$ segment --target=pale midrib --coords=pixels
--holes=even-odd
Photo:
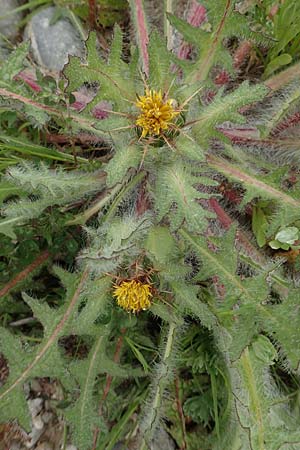
[[[82,397],[82,402],[80,410],[80,419],[81,417],[80,424],[80,429],[81,427],[86,425],[83,419],[84,415],[84,410],[86,406],[86,399],[88,396],[88,391],[92,389],[92,385],[91,383],[93,376],[93,371],[95,366],[96,358],[102,343],[104,336],[100,336],[100,338],[99,338],[91,359],[90,362],[85,382],[85,385]],[[81,434],[83,434],[82,431]]]
[[[265,450],[264,439],[264,428],[263,417],[260,403],[258,393],[256,388],[256,384],[250,358],[248,346],[244,351],[241,360],[242,365],[245,373],[249,382],[247,388],[249,390],[252,400],[254,412],[257,420],[258,428],[258,436],[259,450]]]
[[[187,199],[185,191],[185,186],[180,177],[181,176],[178,176],[176,172],[172,172],[174,173],[172,175],[175,182],[175,186],[177,186],[178,191],[182,198],[182,203],[184,203],[186,207],[187,205]]]

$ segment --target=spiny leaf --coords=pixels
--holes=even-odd
[[[207,223],[205,219],[213,217],[213,214],[204,210],[196,200],[202,198],[207,198],[209,195],[198,191],[192,186],[201,182],[198,178],[194,177],[189,170],[179,163],[171,166],[162,168],[159,172],[156,184],[155,200],[156,207],[158,211],[158,220],[161,220],[167,213],[171,219],[171,229],[174,230],[180,227],[184,221],[190,230],[197,230],[205,228]],[[177,206],[174,209],[174,202]]]
[[[175,262],[178,258],[178,251],[175,240],[167,227],[160,226],[156,226],[151,228],[145,243],[145,247],[160,269],[160,271],[162,267],[165,267],[173,261]]]
[[[215,157],[209,157],[208,161],[211,166],[217,169],[230,178],[243,183],[249,188],[251,189],[252,194],[250,193],[247,198],[247,201],[251,200],[255,195],[285,203],[290,207],[299,208],[300,206],[300,201],[292,196],[278,189],[271,185],[264,182],[257,178],[254,174],[250,174],[233,165]]]
[[[205,238],[201,236],[192,236],[187,230],[182,229],[178,231],[191,247],[199,256],[203,262],[203,266],[201,272],[201,278],[204,279],[214,275],[218,276],[226,289],[225,296],[233,299],[242,296],[250,302],[255,304],[258,300],[257,292],[255,292],[246,281],[242,281],[236,274],[237,262],[237,254],[234,250],[234,241],[235,231],[233,228],[225,240],[223,238],[223,246],[218,250],[214,252],[209,250],[207,242]],[[267,292],[264,288],[261,292],[261,287],[257,286],[256,289],[260,291],[262,295],[261,302],[265,297]],[[229,249],[231,257],[228,259]]]
[[[300,434],[297,423],[291,419],[291,414],[281,394],[276,387],[271,377],[269,367],[273,364],[277,357],[276,350],[269,340],[264,336],[259,336],[250,347],[245,348],[240,358],[234,365],[232,385],[235,397],[236,410],[241,428],[240,427],[241,434],[252,450],[278,450],[289,444],[293,445],[287,448],[294,448],[293,444],[299,443]]]
[[[10,183],[6,181],[1,181],[0,186],[0,204],[7,198],[13,196],[18,196],[22,194],[23,194],[22,190],[17,187],[11,183]]]
[[[38,195],[51,196],[56,202],[61,203],[68,201],[77,199],[81,197],[83,192],[90,192],[97,191],[103,183],[103,174],[87,173],[81,172],[68,172],[58,168],[57,170],[49,169],[45,163],[41,163],[36,165],[24,160],[20,165],[12,167],[7,171],[6,175],[7,181],[12,181],[26,191],[31,194]]]
[[[299,331],[300,323],[299,310],[300,306],[299,301],[299,293],[297,289],[290,292],[288,297],[283,300],[281,304],[267,305],[261,312],[261,316],[264,321],[264,328],[276,341],[280,347],[283,357],[287,358],[289,366],[294,370],[297,370],[299,366],[300,356],[300,340]]]
[[[0,86],[6,87],[13,79],[23,68],[23,62],[26,57],[28,53],[29,47],[29,42],[24,42],[17,47],[17,48],[10,56],[3,65],[0,70]]]
[[[240,108],[254,102],[261,100],[268,92],[266,88],[261,85],[249,86],[249,82],[244,82],[234,91],[229,94],[224,96],[221,90],[217,95],[216,95],[211,103],[201,111],[197,118],[194,126],[192,132],[199,144],[206,146],[213,135],[221,137],[221,134],[217,132],[216,127],[226,121],[230,121],[234,123],[245,123],[245,118],[240,113]]]
[[[89,247],[83,250],[78,258],[81,261],[86,264],[90,271],[95,274],[102,274],[105,272],[114,270],[121,265],[127,260],[131,260],[138,252],[138,245],[143,239],[151,224],[150,214],[146,214],[138,219],[136,216],[124,216],[121,218],[116,218],[101,226],[97,229],[89,228],[85,228],[89,237],[90,243]]]
[[[78,89],[86,82],[95,82],[99,83],[100,88],[94,99],[87,107],[87,111],[91,111],[94,106],[102,100],[107,100],[113,102],[118,111],[126,110],[128,100],[135,101],[135,88],[129,73],[128,65],[122,61],[121,57],[122,47],[122,34],[120,28],[116,25],[111,55],[107,64],[100,58],[97,49],[97,42],[96,33],[91,32],[86,44],[87,50],[86,61],[84,65],[79,58],[71,55],[68,65],[64,68],[64,73],[68,80],[68,85],[67,90],[71,93]]]
[[[104,168],[104,169],[107,174],[107,185],[112,186],[121,181],[127,173],[130,168],[134,168],[137,169],[142,159],[143,154],[140,148],[136,145],[131,145],[126,147],[118,148],[114,156],[110,161]]]
[[[199,288],[195,286],[188,285],[182,281],[176,282],[174,281],[170,283],[171,288],[174,293],[178,303],[178,307],[187,313],[191,314],[199,320],[200,320],[201,324],[211,330],[213,328],[218,326],[216,316],[212,313],[207,305],[201,301],[198,295],[199,293]]]
[[[14,401],[23,395],[23,385],[27,380],[38,376],[42,377],[45,376],[56,377],[60,379],[64,382],[67,376],[60,352],[57,347],[58,339],[66,332],[66,328],[78,304],[82,288],[88,276],[87,272],[83,272],[78,285],[78,278],[74,275],[72,278],[72,285],[68,284],[68,289],[69,295],[65,305],[58,310],[56,314],[52,314],[51,317],[43,317],[42,320],[46,327],[46,335],[40,344],[34,348],[30,348],[27,352],[21,351],[20,341],[17,337],[13,336],[7,331],[0,333],[0,345],[1,351],[8,360],[8,364],[12,363],[12,368],[8,380],[0,390],[1,417],[0,420],[4,422],[15,418],[19,419],[20,423],[28,428],[28,414],[25,408],[26,402],[21,406],[20,401]],[[42,307],[35,306],[36,314],[41,318],[42,311]],[[15,350],[12,357],[11,351],[13,347]],[[30,300],[28,301],[34,305],[34,301]]]
[[[78,380],[80,387],[80,395],[74,406],[67,409],[65,413],[66,417],[71,425],[72,429],[72,437],[76,446],[83,450],[87,450],[92,445],[93,433],[96,427],[100,428],[102,433],[106,431],[106,426],[104,421],[98,413],[97,408],[97,404],[93,394],[96,377],[103,370],[102,363],[103,356],[105,349],[106,339],[109,329],[107,328],[96,340],[91,350],[87,359],[72,363],[70,369],[74,377]]]
[[[154,31],[151,35],[149,46],[149,84],[151,89],[160,90],[164,93],[168,91],[173,79],[175,78],[175,74],[171,74],[170,67],[171,62],[170,53],[166,50],[165,38],[161,37],[157,31]]]

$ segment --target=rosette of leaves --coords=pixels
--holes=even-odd
[[[129,62],[124,60],[122,31],[116,26],[108,60],[101,58],[98,52],[96,34],[91,33],[86,43],[86,59],[71,57],[63,73],[68,82],[64,94],[66,98],[86,85],[96,89],[93,98],[80,113],[64,111],[61,103],[55,108],[20,93],[13,76],[0,95],[18,105],[28,103],[36,111],[46,111],[59,127],[67,124],[68,132],[75,134],[87,130],[111,146],[110,160],[95,171],[55,169],[44,165],[24,164],[8,171],[7,177],[26,194],[24,198],[6,203],[1,213],[6,216],[0,226],[13,239],[13,226],[22,226],[38,217],[46,208],[71,209],[81,200],[81,213],[64,224],[84,223],[100,211],[99,217],[85,228],[87,236],[85,248],[80,252],[78,269],[72,274],[55,269],[66,288],[65,299],[56,310],[46,303],[23,294],[24,299],[42,326],[42,336],[38,345],[26,346],[21,339],[5,329],[1,336],[1,348],[10,367],[9,378],[0,391],[2,421],[17,417],[24,426],[29,426],[22,384],[36,376],[58,377],[65,388],[68,403],[63,412],[69,422],[75,443],[83,450],[90,448],[94,441],[103,446],[128,430],[128,411],[123,415],[127,399],[124,386],[140,400],[129,412],[139,409],[140,417],[137,444],[139,449],[150,448],[152,440],[166,412],[165,404],[171,396],[181,338],[187,318],[209,333],[223,360],[222,371],[229,394],[223,421],[218,421],[219,412],[215,392],[213,409],[216,426],[208,439],[214,449],[252,448],[258,450],[275,449],[277,445],[299,445],[298,419],[293,414],[288,395],[284,397],[274,384],[271,370],[280,357],[284,368],[296,375],[300,358],[298,322],[291,323],[287,334],[279,317],[291,317],[295,304],[295,294],[284,276],[267,256],[259,252],[236,225],[213,236],[208,226],[226,215],[220,205],[211,212],[210,200],[220,196],[219,181],[226,178],[234,183],[242,197],[239,208],[258,199],[272,203],[274,213],[269,222],[269,235],[299,219],[299,193],[284,188],[281,182],[286,173],[262,153],[249,148],[249,141],[236,140],[237,129],[247,130],[247,118],[251,116],[251,128],[260,137],[249,107],[262,101],[269,92],[265,85],[244,82],[234,89],[219,89],[208,99],[204,95],[211,84],[210,69],[223,58],[229,71],[231,63],[224,41],[233,35],[253,36],[246,26],[246,19],[236,15],[233,1],[217,0],[213,6],[211,19],[212,31],[197,29],[170,15],[170,21],[197,50],[196,61],[179,63],[157,31],[151,33],[149,40],[141,2],[131,2],[136,27],[138,48],[133,48]],[[120,311],[112,298],[114,280],[146,277],[148,273],[152,274],[151,311],[132,316]],[[89,337],[91,344],[85,359],[69,361],[61,352],[60,339],[72,334]],[[261,129],[270,130],[279,123],[288,107],[282,106],[280,112],[274,110],[271,118],[259,121]],[[130,358],[128,347],[120,351],[124,333],[129,333]],[[109,431],[109,425],[121,419],[120,427]],[[151,313],[160,319],[156,328]],[[137,377],[148,377],[145,383],[136,381]],[[141,391],[149,388],[145,402]],[[132,378],[127,384],[119,382],[123,378]],[[94,113],[100,109],[102,113],[101,120]],[[151,357],[141,351],[151,349]],[[102,386],[102,398],[96,387]]]

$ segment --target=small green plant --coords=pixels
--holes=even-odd
[[[300,444],[299,417],[294,412],[291,398],[298,393],[298,386],[290,382],[286,396],[281,390],[274,373],[298,376],[300,356],[298,306],[298,292],[286,272],[254,243],[256,237],[261,248],[274,237],[282,245],[294,245],[299,236],[296,224],[300,219],[300,196],[296,180],[291,188],[286,182],[295,156],[288,153],[289,165],[282,167],[281,159],[267,153],[278,134],[290,127],[290,114],[299,103],[298,87],[292,78],[298,75],[297,65],[292,75],[284,73],[261,84],[243,82],[234,88],[218,88],[212,84],[211,71],[220,65],[233,73],[230,51],[224,45],[232,37],[246,37],[259,43],[260,37],[248,26],[247,17],[239,14],[234,1],[205,2],[211,30],[195,27],[170,13],[169,4],[166,19],[195,50],[195,59],[179,60],[156,29],[149,33],[142,1],[130,2],[136,34],[137,47],[132,47],[129,62],[123,56],[123,34],[117,25],[107,62],[99,56],[96,33],[90,33],[86,43],[86,59],[71,57],[59,82],[54,84],[38,78],[40,89],[34,89],[17,76],[27,62],[28,47],[17,48],[0,71],[0,98],[2,111],[13,111],[12,121],[22,124],[19,138],[9,132],[7,114],[0,135],[5,164],[0,190],[2,197],[0,231],[7,246],[13,246],[28,229],[30,241],[39,242],[41,250],[52,249],[47,275],[53,286],[43,285],[37,298],[26,275],[3,283],[2,295],[8,303],[18,294],[21,307],[40,324],[27,338],[26,329],[13,333],[4,321],[0,336],[0,347],[9,368],[9,374],[0,391],[0,421],[16,420],[28,430],[30,423],[23,385],[36,377],[49,377],[60,381],[66,397],[58,406],[68,425],[72,442],[80,449],[111,449],[118,440],[125,437],[135,449],[148,450],[164,418],[169,419],[169,431],[182,449],[199,450],[199,438],[203,448],[271,450],[279,448],[293,449]],[[85,358],[67,357],[61,342],[71,336],[86,344]],[[86,158],[82,148],[73,142],[90,141],[107,150],[104,158]],[[49,134],[62,137],[71,145],[59,151],[38,142],[38,138]],[[93,97],[79,110],[75,108],[74,99],[81,89],[93,89]],[[242,216],[250,230],[249,209],[252,213],[253,235],[249,236],[235,217]],[[30,276],[43,268],[44,261],[26,269]],[[187,420],[194,424],[196,433],[187,433]],[[69,239],[73,244],[68,251],[63,243]]]
[[[272,43],[271,48],[264,59],[264,77],[267,78],[281,68],[290,64],[299,58],[300,52],[299,38],[300,34],[298,25],[300,17],[300,6],[299,2],[292,0],[277,1],[271,0],[255,0],[249,2],[247,7],[247,2],[245,2],[247,8],[252,12],[256,23],[253,26],[269,37]]]
[[[289,250],[290,248],[294,250],[296,250],[300,248],[298,244],[299,242],[299,229],[295,227],[286,227],[278,232],[275,236],[275,239],[269,242],[269,246],[274,249],[278,249],[280,248],[284,250]]]

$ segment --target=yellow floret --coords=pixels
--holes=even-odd
[[[142,110],[136,121],[136,125],[142,128],[142,137],[146,137],[148,135],[160,135],[162,131],[167,130],[175,116],[179,114],[179,112],[174,110],[171,99],[167,100],[164,100],[160,91],[154,91],[147,89],[144,97],[141,95],[135,105]]]
[[[116,297],[118,305],[127,311],[135,313],[144,310],[148,309],[151,305],[150,298],[152,297],[151,290],[151,286],[148,284],[144,284],[138,281],[132,280],[130,281],[123,281],[120,285],[116,285],[112,296]]]

